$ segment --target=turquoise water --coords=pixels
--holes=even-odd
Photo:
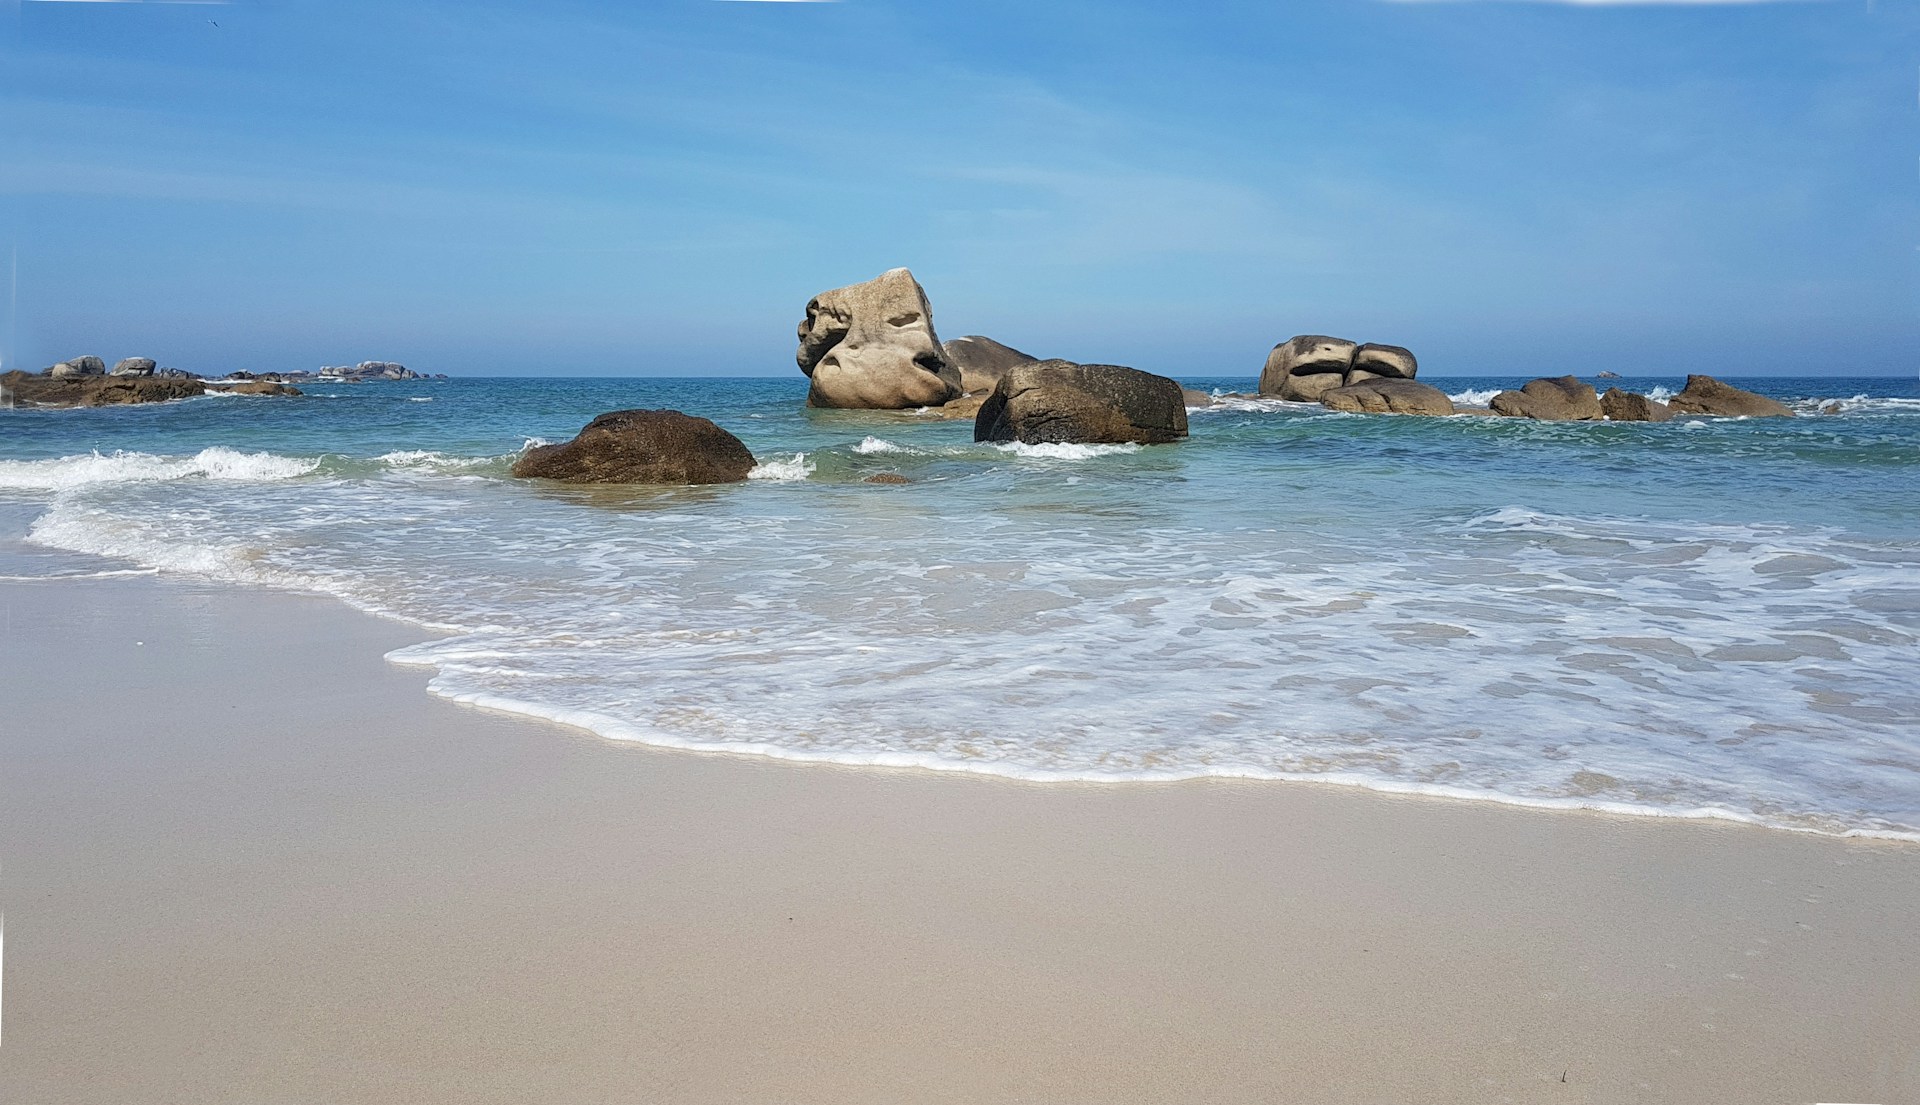
[[[1038,780],[1146,781],[1211,775],[1327,781],[1524,803],[1737,819],[1813,831],[1920,834],[1920,390],[1904,379],[1743,381],[1794,405],[1806,418],[1598,425],[1359,416],[1261,400],[1192,411],[1190,442],[1147,449],[973,445],[970,425],[903,414],[806,411],[799,376],[786,380],[478,380],[313,386],[301,401],[226,397],[104,411],[0,411],[0,576],[16,579],[144,570],[327,593],[442,634],[392,659],[429,666],[435,694],[577,723],[617,739],[840,762],[977,771]],[[510,480],[506,468],[529,439],[562,440],[603,410],[659,405],[709,416],[741,437],[762,462],[746,485],[698,489],[565,488]],[[1435,379],[1458,397],[1519,381]],[[904,487],[861,483],[880,471],[907,475]],[[1634,390],[1680,387],[1679,379],[1621,381]],[[1251,385],[1236,378],[1185,382],[1222,391]]]

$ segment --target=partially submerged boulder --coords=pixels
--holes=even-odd
[[[959,374],[962,391],[969,394],[990,391],[1009,368],[1022,364],[1033,363],[1037,358],[984,336],[970,335],[946,341],[941,347],[945,358]]]
[[[142,377],[154,375],[158,363],[151,358],[133,357],[120,360],[111,370],[110,375],[118,377]]]
[[[275,380],[255,379],[237,382],[231,385],[214,389],[238,395],[273,396],[300,396],[304,394],[298,389]]]
[[[807,304],[805,319],[798,326],[797,364],[812,382],[807,402],[814,407],[862,409],[899,409],[939,406],[963,393],[961,373],[948,362],[937,338],[925,292],[906,268],[896,268],[871,281],[820,293]]]
[[[1728,385],[1710,376],[1688,375],[1686,388],[1670,400],[1668,404],[1674,413],[1741,417],[1793,417],[1794,412],[1775,400]]]
[[[1600,420],[1603,413],[1598,397],[1592,386],[1571,375],[1557,378],[1541,378],[1530,381],[1517,391],[1502,391],[1493,397],[1489,405],[1496,414],[1512,417],[1523,417],[1541,420]]]
[[[1604,415],[1610,421],[1664,422],[1672,418],[1673,414],[1667,405],[1643,395],[1626,392],[1616,387],[1612,387],[1599,398]]]
[[[977,415],[974,441],[1040,443],[1119,443],[1160,444],[1180,440],[1189,434],[1182,387],[1172,379],[1123,366],[1078,364],[1057,359],[1013,367],[1004,375]]]
[[[1435,387],[1409,379],[1384,377],[1371,379],[1327,391],[1321,397],[1321,404],[1335,411],[1362,413],[1384,413],[1441,416],[1452,415],[1456,409],[1446,393]]]
[[[623,410],[596,416],[572,441],[528,449],[511,468],[512,476],[582,483],[703,484],[745,481],[756,460],[740,440],[709,420],[670,410]]]
[[[1193,389],[1183,388],[1182,393],[1183,404],[1188,408],[1202,408],[1214,406],[1217,402],[1216,398],[1210,393]]]
[[[1258,390],[1259,395],[1294,401],[1315,402],[1326,391],[1343,385],[1359,345],[1353,342],[1323,335],[1298,335],[1274,346],[1261,373]]]

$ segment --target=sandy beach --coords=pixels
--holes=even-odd
[[[1038,785],[928,772],[827,767],[653,750],[431,698],[422,672],[381,659],[420,634],[316,598],[139,579],[0,585],[0,650],[8,674],[0,823],[7,936],[0,1099],[22,1102],[1688,1102],[1894,1102],[1920,1100],[1920,848],[1722,824],[1537,811],[1299,784]]]

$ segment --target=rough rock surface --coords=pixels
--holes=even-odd
[[[107,370],[103,360],[96,356],[82,356],[68,359],[50,366],[43,374],[55,378],[68,378],[106,375]]]
[[[1010,368],[977,414],[974,436],[975,441],[1018,441],[1030,444],[1053,443],[1123,443],[1156,444],[1178,441],[1189,434],[1181,386],[1174,380],[1127,367],[1107,365],[1083,365],[1056,359]]]
[[[134,357],[120,360],[112,369],[110,375],[121,377],[141,377],[154,375],[158,363],[150,358]]]
[[[1183,389],[1182,396],[1184,405],[1189,408],[1203,408],[1213,406],[1218,402],[1211,393],[1190,389]]]
[[[1007,370],[1020,364],[1033,363],[1037,358],[984,336],[968,335],[945,342],[941,348],[946,359],[959,374],[962,392],[969,393],[990,391]]]
[[[273,380],[258,379],[238,382],[230,386],[215,389],[239,395],[300,396],[304,394],[296,388]]]
[[[1525,417],[1540,420],[1600,420],[1604,415],[1595,389],[1573,376],[1531,380],[1518,391],[1508,390],[1495,395],[1489,404],[1496,414],[1512,417]]]
[[[1376,377],[1414,379],[1417,374],[1417,360],[1411,351],[1403,347],[1373,343],[1368,343],[1358,347],[1354,354],[1348,380],[1349,384]],[[1355,374],[1366,373],[1355,380]]]
[[[870,484],[897,485],[910,484],[911,480],[903,475],[896,473],[887,472],[866,476],[862,482]]]
[[[1665,404],[1636,393],[1628,393],[1614,386],[1601,396],[1601,405],[1606,418],[1612,421],[1664,422],[1673,417],[1672,411]]]
[[[961,374],[947,359],[938,340],[925,292],[907,269],[898,267],[873,280],[821,293],[808,302],[805,319],[798,326],[797,364],[812,381],[807,402],[814,407],[862,409],[898,409],[939,406],[963,393]]]
[[[1688,375],[1686,388],[1670,400],[1668,404],[1674,413],[1750,417],[1793,416],[1794,412],[1775,400],[1731,386],[1707,375]]]
[[[1326,391],[1343,385],[1358,347],[1353,341],[1321,335],[1298,335],[1274,346],[1261,373],[1258,390],[1260,395],[1295,401],[1313,402]]]
[[[1336,411],[1444,416],[1453,414],[1455,409],[1447,394],[1435,387],[1404,378],[1376,378],[1330,390],[1322,395],[1320,402],[1325,406]]]
[[[531,448],[513,465],[512,476],[588,483],[705,484],[743,481],[757,462],[741,441],[709,420],[670,410],[623,410],[597,416],[570,442]]]
[[[117,377],[93,374],[60,376],[32,375],[17,371],[0,376],[0,382],[14,405],[20,407],[93,407],[174,400],[200,395],[206,390],[199,379],[168,377]]]

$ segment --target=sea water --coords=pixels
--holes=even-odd
[[[1191,412],[1191,440],[1162,447],[975,445],[970,424],[901,413],[810,411],[793,379],[494,379],[305,385],[306,399],[223,397],[102,410],[0,412],[0,576],[13,580],[146,571],[327,594],[431,630],[433,639],[390,658],[429,669],[434,694],[579,725],[618,740],[807,760],[978,772],[1038,781],[1146,782],[1207,776],[1323,780],[1388,790],[1920,839],[1920,390],[1910,380],[1829,378],[1740,381],[1789,403],[1804,417],[1627,424],[1347,415],[1280,401],[1232,399]],[[743,439],[760,461],[746,484],[678,489],[574,487],[510,479],[510,463],[531,442],[564,440],[598,412],[663,406],[708,416]],[[1435,380],[1465,402],[1518,380]],[[1635,390],[1678,389],[1682,380],[1632,380]],[[1186,380],[1224,392],[1250,380]],[[904,486],[863,483],[881,472],[907,477]]]

